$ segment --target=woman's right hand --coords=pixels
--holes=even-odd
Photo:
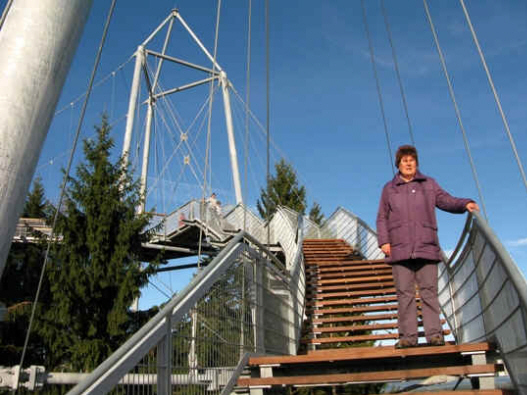
[[[388,243],[381,245],[381,249],[387,257],[391,255],[391,247],[389,243]]]

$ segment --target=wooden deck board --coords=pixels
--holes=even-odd
[[[490,373],[497,373],[501,366],[493,364],[486,364],[484,365],[460,366],[448,367],[401,370],[358,373],[331,374],[323,375],[294,376],[259,378],[243,378],[238,380],[238,385],[243,386],[286,385],[302,385],[325,384],[350,383],[375,382],[380,382],[410,380],[429,377],[436,375],[452,375],[459,376],[476,375],[474,376]]]

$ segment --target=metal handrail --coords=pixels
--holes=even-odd
[[[213,278],[221,269],[226,270],[223,264],[228,257],[240,247],[240,243],[246,235],[242,231],[232,239],[229,243],[202,272],[192,279],[190,283],[161,310],[100,365],[84,380],[67,393],[71,395],[92,393],[93,387],[97,386],[97,393],[107,393],[119,381],[119,377],[130,370],[142,357],[140,350],[146,352],[158,343],[162,336],[166,325],[188,311],[193,303],[209,289],[212,284]],[[131,357],[135,354],[135,358]]]
[[[442,262],[446,267],[439,276],[445,284],[439,292],[441,307],[450,325],[456,334],[457,340],[461,343],[483,341],[488,341],[496,344],[504,361],[511,380],[519,393],[527,394],[527,378],[525,374],[525,366],[527,366],[527,281],[520,270],[480,213],[474,212],[469,214],[462,234],[451,258]]]
[[[202,272],[197,275],[183,291],[176,296],[155,316],[87,377],[84,381],[71,390],[69,394],[92,393],[104,393],[111,390],[151,349],[166,341],[171,328],[183,317],[191,311],[198,300],[208,292],[216,281],[221,277],[238,258],[245,255],[249,259],[256,257],[273,264],[267,266],[265,275],[271,276],[275,279],[269,282],[272,287],[279,287],[275,290],[280,296],[280,289],[288,289],[285,303],[275,296],[275,303],[283,303],[278,314],[282,314],[285,324],[292,327],[284,332],[288,339],[288,344],[293,347],[285,347],[287,352],[296,352],[299,342],[302,319],[304,308],[304,292],[305,282],[301,283],[304,276],[298,273],[303,273],[301,246],[301,239],[296,242],[294,254],[296,258],[289,270],[259,241],[251,235],[245,232],[239,232]],[[252,318],[259,322],[259,332],[270,328],[263,328],[263,313],[258,313]],[[258,337],[257,343],[264,344],[263,332]],[[265,306],[261,304],[256,307],[263,311]],[[268,303],[262,300],[263,294],[258,297],[261,303]],[[163,379],[170,384],[171,377]],[[167,350],[165,345],[165,355],[170,353]],[[256,292],[266,292],[270,296],[269,291],[261,291]],[[266,350],[258,348],[257,352]],[[164,381],[158,377],[157,382]],[[279,352],[275,347],[274,352]],[[286,230],[291,233],[290,229]]]

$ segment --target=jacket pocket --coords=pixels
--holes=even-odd
[[[427,244],[429,244],[438,245],[437,232],[437,227],[432,224],[428,223],[421,223],[421,230],[419,239],[420,239],[422,243]]]
[[[394,223],[389,225],[388,229],[389,237],[389,241],[392,246],[404,243],[407,237],[403,231],[403,227],[401,222],[396,222]]]

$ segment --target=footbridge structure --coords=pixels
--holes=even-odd
[[[125,342],[108,359],[90,373],[54,373],[39,367],[0,369],[1,387],[37,389],[41,383],[75,385],[68,394],[218,394],[309,393],[310,388],[324,387],[333,393],[394,393],[436,390],[443,394],[499,394],[508,393],[527,394],[527,286],[526,279],[480,213],[469,213],[455,252],[439,263],[439,294],[446,346],[428,346],[421,332],[420,347],[399,350],[393,346],[397,339],[397,303],[391,267],[385,262],[374,231],[356,215],[340,207],[320,226],[286,207],[278,207],[269,221],[263,221],[243,204],[230,100],[239,96],[216,57],[217,28],[214,51],[208,51],[176,9],[137,48],[123,143],[123,163],[129,163],[138,103],[146,114],[142,152],[140,187],[146,204],[150,144],[156,113],[164,104],[170,113],[170,103],[163,101],[170,95],[208,84],[210,93],[194,118],[208,127],[205,159],[209,156],[213,95],[220,90],[223,98],[230,161],[237,205],[220,213],[203,200],[191,201],[168,215],[153,214],[150,229],[154,237],[142,245],[145,262],[161,252],[166,259],[202,255],[210,257],[186,287],[169,300],[153,318]],[[5,75],[0,84],[16,111],[4,106],[1,118],[8,119],[0,133],[11,149],[0,149],[0,194],[5,202],[0,213],[3,226],[0,248],[0,276],[13,234],[17,243],[38,242],[35,233],[52,237],[53,231],[42,221],[26,218],[16,222],[73,53],[92,1],[41,0],[37,8],[31,0],[10,1],[0,23],[4,58],[9,60],[11,70],[20,70],[24,77]],[[167,51],[173,25],[182,27],[210,64],[204,67],[173,56]],[[211,167],[207,160],[197,176],[188,131],[181,129],[174,115],[174,130],[180,131],[173,152],[184,146],[182,169],[191,168],[197,181],[203,177],[202,198],[210,194]],[[170,84],[167,90],[162,89],[159,80],[164,62],[202,73],[202,78]],[[452,87],[426,1],[424,5],[471,163],[471,154]],[[361,1],[388,148],[390,143],[364,5]],[[526,188],[527,180],[496,93],[496,101]],[[27,30],[26,42],[37,44],[23,53],[17,45],[22,34],[18,26],[32,25],[35,20],[43,23]],[[106,32],[115,4],[113,0],[87,93],[91,91]],[[161,49],[155,51],[153,39],[165,26],[167,31]],[[255,120],[248,104],[243,103],[246,121],[255,123],[259,130],[265,128]],[[36,69],[25,70],[26,59],[47,59]],[[140,94],[142,74],[147,92],[143,99]],[[264,134],[270,151],[269,121]],[[83,116],[80,117],[75,140],[80,136]],[[147,59],[157,59],[151,71]],[[22,112],[17,110],[21,102],[28,103]],[[472,167],[478,193],[480,184]],[[267,115],[269,120],[269,97],[267,92]],[[482,57],[494,93],[494,86]],[[460,0],[468,22],[468,13]],[[161,179],[168,162],[157,179]]]
[[[279,207],[269,222],[265,223],[240,203],[223,216],[218,216],[198,202],[191,202],[167,217],[154,244],[185,237],[186,232],[206,231],[208,241],[218,250],[213,260],[153,318],[102,364],[71,390],[70,394],[129,393],[185,394],[276,393],[296,388],[361,386],[363,393],[405,391],[418,388],[425,391],[442,383],[443,393],[510,393],[527,394],[527,285],[520,271],[486,222],[479,213],[469,214],[457,247],[451,257],[439,263],[439,296],[447,345],[428,347],[422,332],[418,348],[395,350],[397,305],[390,265],[384,263],[375,232],[357,216],[340,207],[321,226],[285,207]]]

